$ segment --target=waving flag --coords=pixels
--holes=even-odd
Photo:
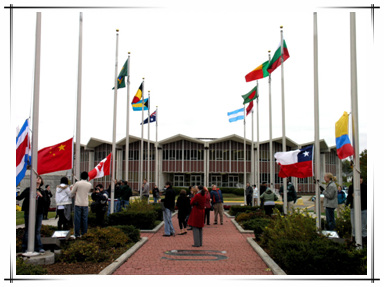
[[[253,101],[251,101],[246,109],[246,116],[250,115],[249,114],[253,109]]]
[[[229,117],[229,122],[233,122],[235,121],[244,119],[244,109],[243,108],[230,112],[227,113],[227,114]]]
[[[121,70],[118,76],[117,83],[117,89],[126,87],[125,82],[125,78],[127,75],[127,65],[128,61],[127,59]],[[114,88],[115,87],[111,88],[114,89]]]
[[[304,178],[313,176],[313,170],[312,166],[313,158],[313,146],[309,146],[302,149],[286,152],[279,152],[275,153],[274,158],[275,156],[276,161],[280,166],[280,170],[278,176],[282,178],[293,176],[293,177]]]
[[[258,97],[258,86],[256,85],[251,91],[244,95],[242,95],[242,97],[244,100],[243,105],[250,102],[254,100]]]
[[[154,112],[150,115],[150,123],[155,122],[156,120],[156,111]],[[144,124],[147,124],[148,123],[148,119],[147,117],[144,121]],[[141,123],[140,124],[141,126]]]
[[[140,102],[142,98],[143,82],[142,82],[136,94],[133,98],[131,104],[134,105],[134,104],[139,102],[139,100]]]
[[[142,101],[138,101],[137,103],[132,104],[133,111],[142,111]],[[147,111],[148,110],[148,106],[149,102],[148,103],[148,98],[146,99],[144,99],[144,111]]]
[[[336,144],[337,152],[339,159],[344,159],[350,156],[354,155],[354,150],[351,144],[348,134],[348,126],[349,116],[347,112],[344,112],[344,113],[340,119],[336,122],[335,127]]]
[[[44,148],[38,151],[38,155],[37,172],[39,175],[53,172],[57,171],[68,170],[73,168],[73,138],[66,141],[49,147]]]
[[[31,152],[30,137],[29,120],[27,119],[20,130],[16,138],[16,187],[21,181],[25,175],[28,165],[31,165]]]
[[[269,72],[267,70],[269,63],[269,61],[266,61],[255,69],[246,75],[245,78],[246,82],[256,80],[269,76]]]
[[[95,178],[99,178],[105,176],[110,175],[110,170],[112,153],[111,153],[106,157],[108,158],[103,159],[95,168],[88,173],[89,179],[90,180],[94,179]]]
[[[281,43],[279,43],[279,46],[276,51],[267,68],[268,73],[272,73],[275,69],[281,65],[281,57],[283,57],[283,62],[284,62],[290,57],[285,40],[283,40],[283,54],[282,56],[281,49]]]

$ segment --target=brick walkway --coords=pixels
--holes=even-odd
[[[172,221],[176,231],[176,237],[163,237],[164,231],[164,226],[156,233],[142,233],[142,237],[148,237],[148,241],[132,256],[114,272],[114,275],[273,275],[267,266],[249,244],[247,243],[246,238],[254,235],[241,235],[227,216],[224,215],[224,225],[212,225],[213,221],[213,212],[211,212],[211,225],[203,227],[203,246],[198,248],[192,247],[193,243],[193,239],[192,230],[185,235],[177,235],[179,232],[177,215],[173,216]]]

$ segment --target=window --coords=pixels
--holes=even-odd
[[[211,175],[211,185],[223,186],[222,185],[222,176],[220,175]]]
[[[180,187],[184,186],[184,175],[175,175],[174,178],[174,186],[178,186]]]
[[[239,181],[239,177],[238,176],[234,176],[230,175],[228,177],[228,187],[236,187],[236,186]]]
[[[199,175],[191,175],[190,185],[194,186],[195,185],[200,185],[202,184],[201,180],[201,176]]]

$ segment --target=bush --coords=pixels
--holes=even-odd
[[[16,274],[19,275],[44,275],[48,274],[48,273],[46,269],[39,265],[35,265],[25,262],[24,259],[19,257],[19,258],[16,259]]]
[[[342,212],[340,218],[336,218],[336,223],[335,230],[339,235],[340,237],[349,239],[351,236],[352,227],[351,223],[350,210],[350,209],[347,205]]]
[[[259,210],[253,211],[247,210],[247,211],[242,213],[238,213],[235,218],[235,219],[238,223],[242,223],[242,222],[257,218],[265,217],[265,213],[260,209]]]
[[[157,212],[153,210],[144,210],[140,211],[132,210],[129,208],[117,213],[110,214],[108,218],[108,225],[114,226],[115,225],[132,225],[139,229],[153,229],[155,226],[155,221],[157,216]]]
[[[101,262],[111,258],[111,254],[100,248],[97,244],[93,242],[89,242],[82,240],[77,240],[69,245],[62,253],[60,257],[60,261],[65,262],[71,263],[80,262]]]
[[[103,249],[116,248],[126,246],[129,240],[128,236],[120,229],[115,227],[110,227],[102,228],[98,227],[93,229],[92,229],[87,233],[82,236],[81,239],[87,241],[91,243],[95,243]]]
[[[255,218],[244,222],[242,225],[244,229],[249,230],[253,230],[254,232],[255,237],[256,241],[259,241],[262,233],[264,232],[265,227],[266,227],[271,223],[272,219],[268,218]]]
[[[243,213],[247,211],[253,211],[260,210],[260,207],[258,206],[253,206],[255,207],[249,206],[244,206],[234,205],[236,206],[231,206],[230,209],[229,213],[231,216],[235,216],[240,213]]]
[[[131,225],[118,225],[113,227],[121,229],[128,237],[129,239],[128,243],[135,243],[139,241],[141,239],[140,230]]]

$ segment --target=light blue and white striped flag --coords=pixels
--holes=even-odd
[[[229,117],[229,122],[233,122],[235,121],[244,119],[244,108],[243,108],[230,112],[227,113]]]

